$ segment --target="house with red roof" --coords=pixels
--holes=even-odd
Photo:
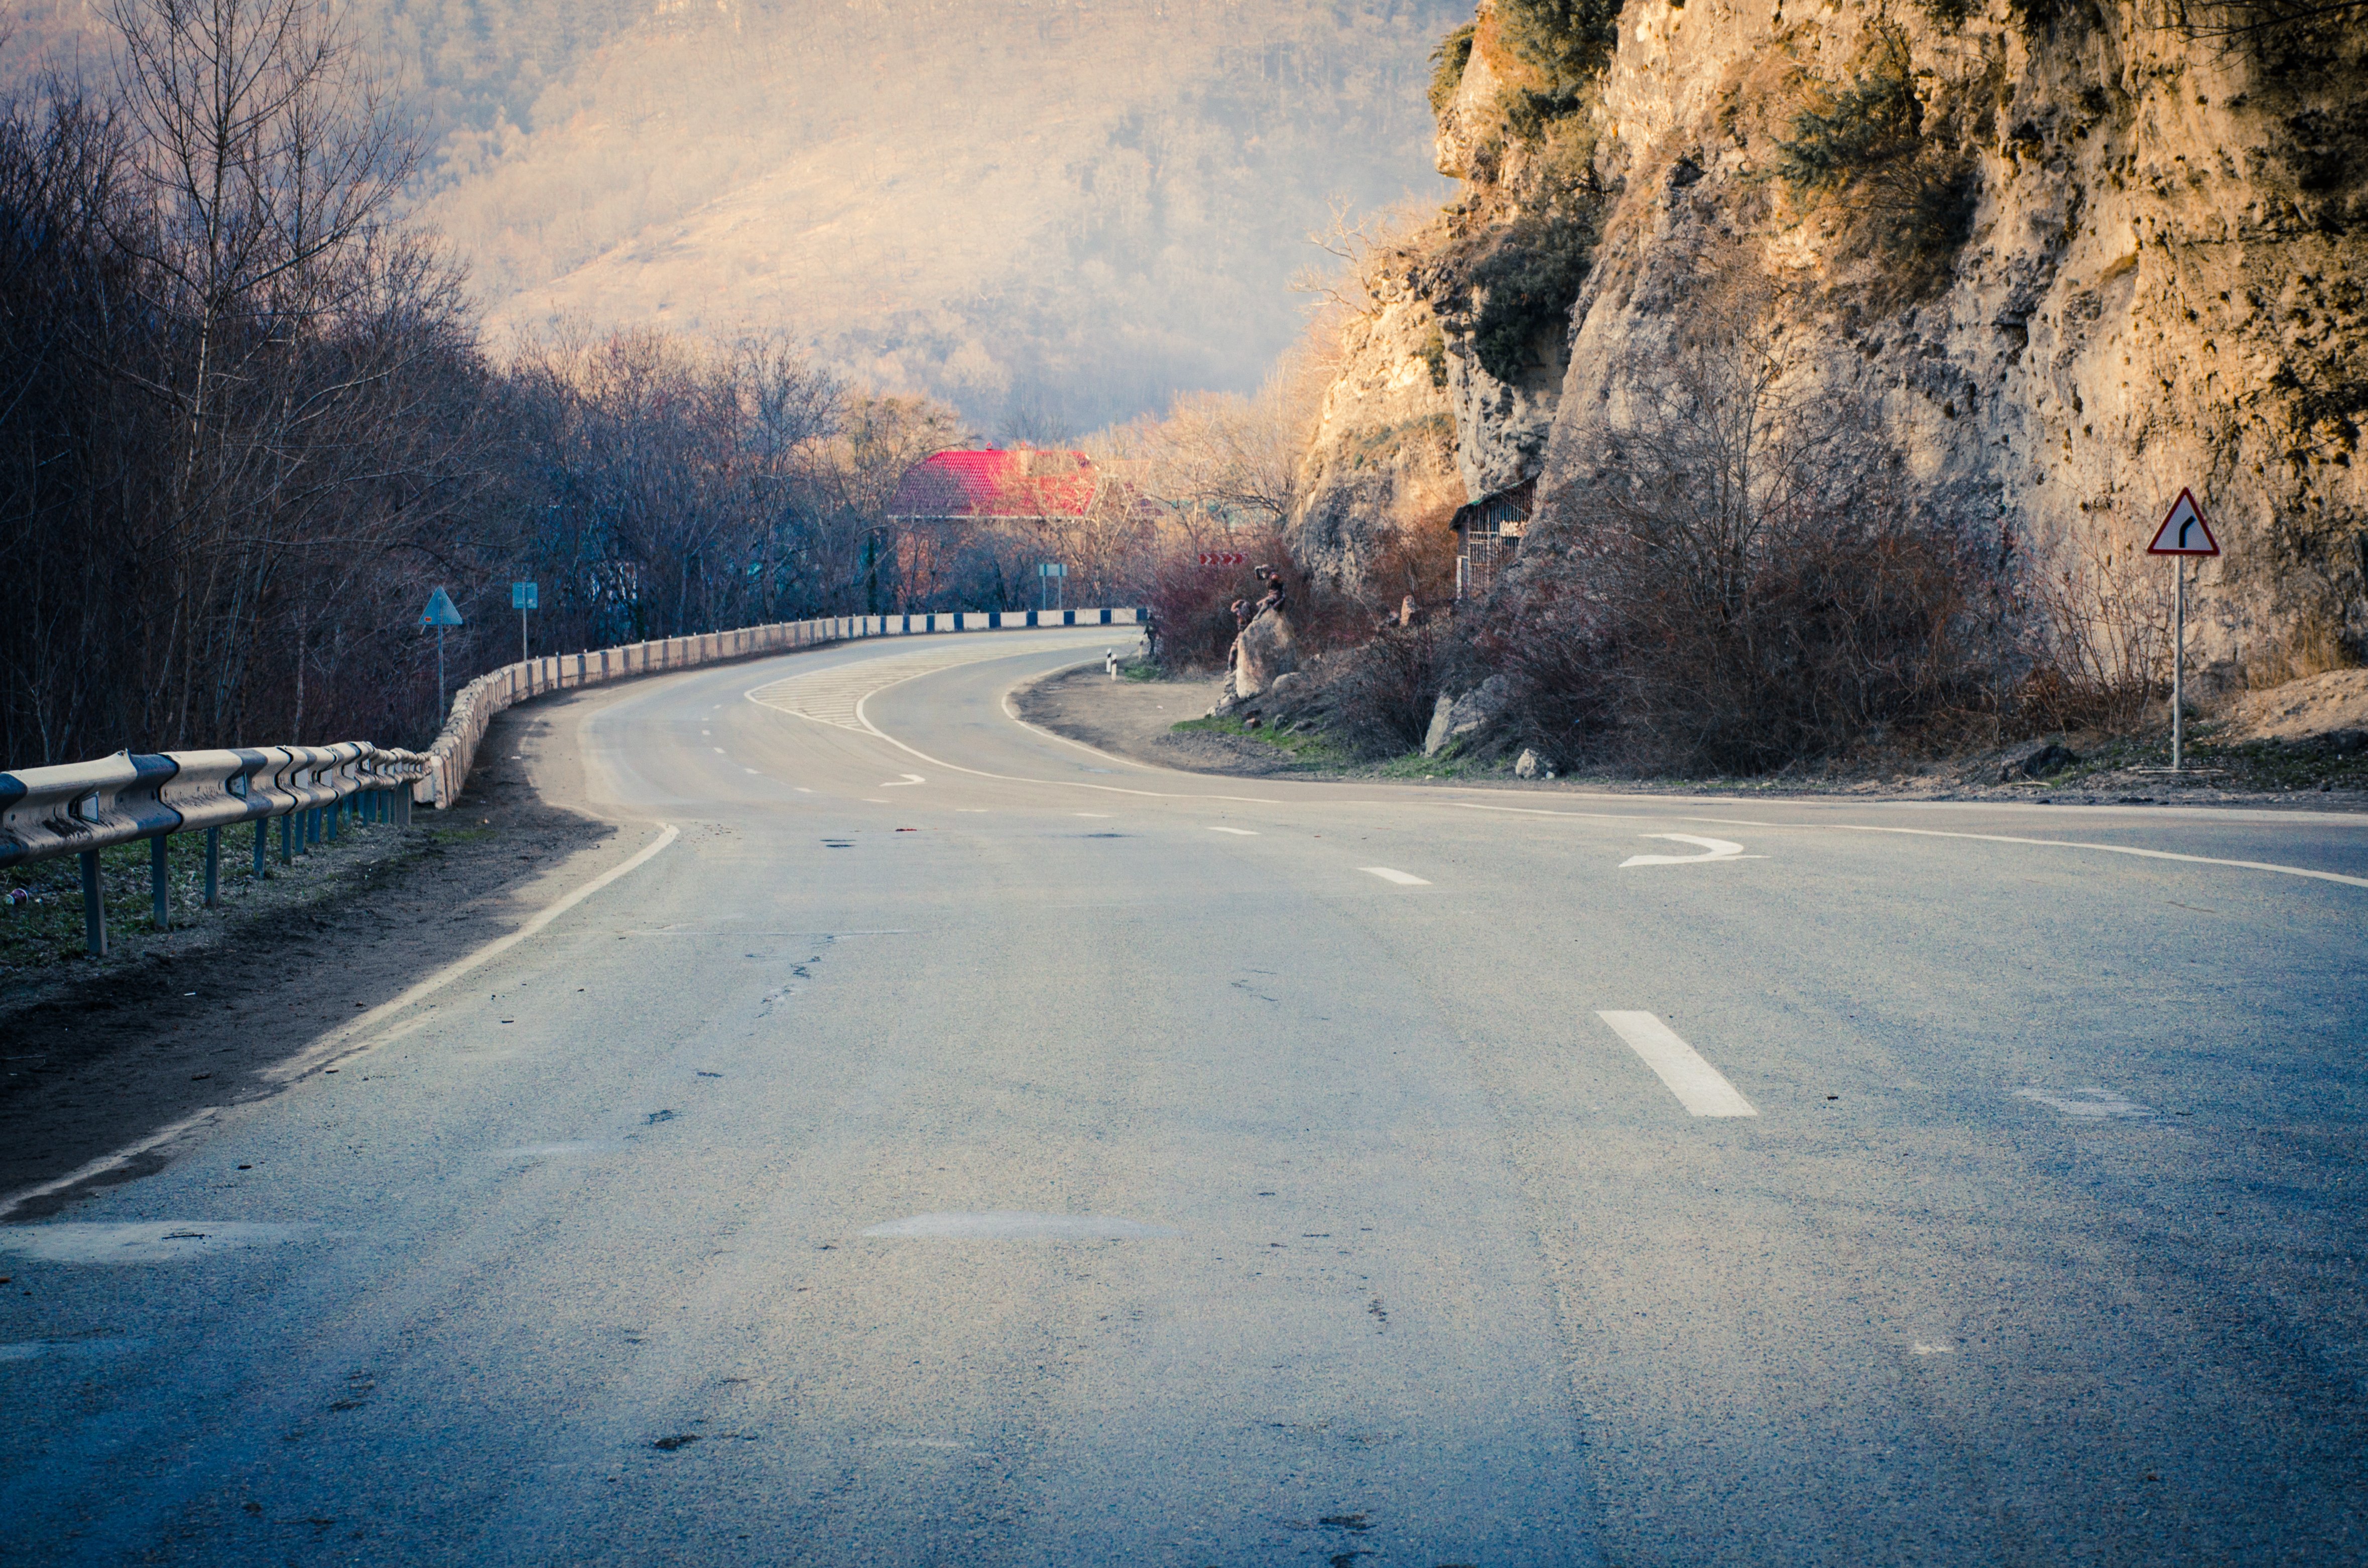
[[[1025,449],[954,449],[939,452],[905,471],[886,512],[895,529],[894,550],[900,595],[908,609],[914,601],[928,602],[945,584],[949,569],[966,537],[974,531],[1039,530],[1038,548],[1066,557],[1063,547],[1042,531],[1064,531],[1092,519],[1102,492],[1103,477],[1082,451]]]
[[[1007,521],[1076,522],[1089,516],[1099,487],[1100,478],[1087,455],[1078,451],[1019,449],[957,449],[939,452],[905,472],[887,512],[891,521],[912,524]]]

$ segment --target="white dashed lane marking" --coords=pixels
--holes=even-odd
[[[1233,827],[1212,825],[1210,831],[1236,835],[1250,836],[1259,835],[1253,830],[1246,830]]]
[[[1698,1117],[1757,1117],[1757,1111],[1723,1075],[1654,1013],[1636,1011],[1599,1011],[1597,1016],[1611,1028],[1673,1092],[1691,1115]]]
[[[1368,867],[1359,869],[1393,884],[1407,886],[1425,886],[1431,885],[1428,881],[1406,872],[1384,867]]]
[[[2083,1086],[2060,1094],[2052,1094],[2034,1085],[2015,1090],[2016,1096],[2051,1108],[2065,1115],[2085,1119],[2138,1119],[2152,1115],[2150,1108],[2099,1085]]]

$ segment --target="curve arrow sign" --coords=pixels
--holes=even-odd
[[[1658,834],[1643,836],[1698,846],[1703,853],[1681,856],[1665,855],[1636,855],[1622,862],[1620,869],[1642,866],[1695,864],[1766,857],[1746,855],[1742,845],[1718,839],[1678,834]]]

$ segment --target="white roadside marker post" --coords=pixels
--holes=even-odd
[[[2184,557],[2217,557],[2221,551],[2190,490],[2183,488],[2148,547],[2148,553],[2171,556],[2174,574],[2174,665],[2171,771],[2175,774],[2182,770],[2184,699],[2183,682],[2185,583]]]

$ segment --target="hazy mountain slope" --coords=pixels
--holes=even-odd
[[[427,209],[470,254],[496,325],[538,328],[562,317],[725,332],[786,327],[863,375],[942,392],[990,419],[1014,396],[1052,404],[1080,424],[1134,411],[1179,386],[1250,385],[1297,328],[1297,302],[1285,288],[1334,192],[1368,206],[1434,187],[1421,91],[1427,52],[1456,8],[1449,3],[1377,0],[1280,8],[1214,0],[1087,6],[1019,0],[859,1],[851,6],[670,6],[624,30],[538,97],[522,128],[454,129],[444,186]]]
[[[352,0],[358,33],[399,77],[430,152],[420,210],[460,246],[497,334],[569,320],[595,328],[640,322],[729,334],[785,329],[859,375],[951,397],[990,425],[1017,401],[1085,426],[1155,404],[1178,387],[1252,386],[1302,321],[1288,278],[1317,256],[1304,243],[1336,195],[1364,208],[1446,188],[1431,171],[1427,54],[1466,7],[1454,0]],[[13,38],[0,41],[0,72],[21,82],[35,59],[75,51],[92,75],[106,74],[92,8],[77,0],[21,0]]]

